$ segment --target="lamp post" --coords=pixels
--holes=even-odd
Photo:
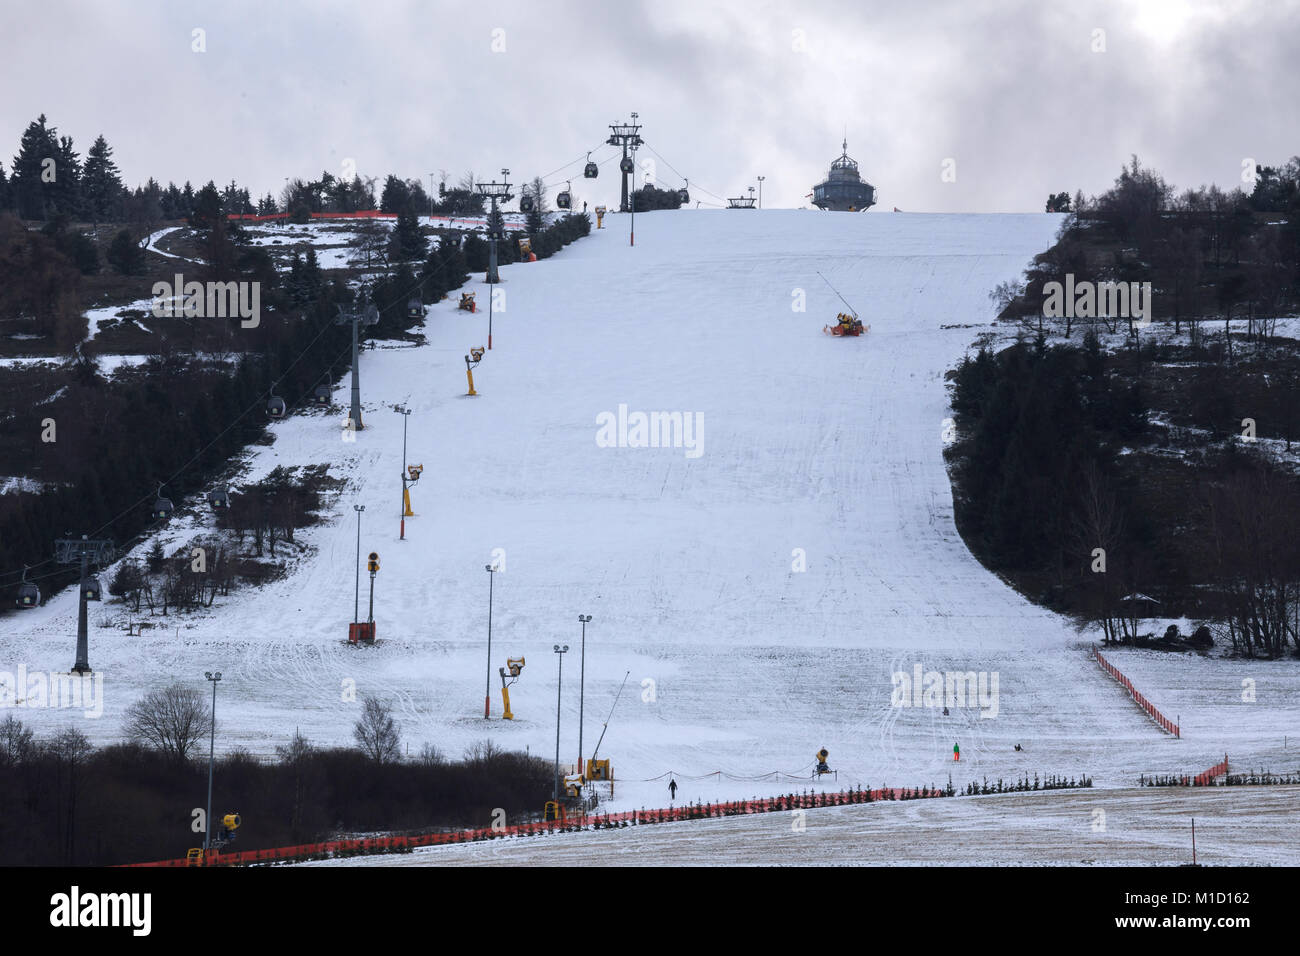
[[[756,177],[759,184],[758,191],[758,207],[762,209],[762,184],[765,178],[766,177],[761,175]]]
[[[214,756],[215,726],[215,707],[217,684],[222,678],[221,672],[205,672],[205,678],[212,683],[212,707],[210,731],[210,745],[209,778],[207,806],[207,813],[205,819],[204,858],[205,864],[207,860],[207,855],[210,845]]]
[[[365,505],[354,505],[354,510],[357,515],[357,533],[356,556],[356,580],[354,598],[354,615],[353,624],[357,623],[359,611],[359,586],[360,552],[361,514],[365,509]]]
[[[592,619],[591,615],[585,615],[579,614],[578,619],[582,626],[582,637],[580,659],[580,700],[578,772],[585,780],[585,770],[583,744],[583,720],[584,710],[583,705],[585,693],[585,627]]]
[[[485,686],[485,700],[484,719],[489,718],[490,712],[491,680],[491,649],[492,627],[493,581],[496,570],[492,564],[485,565],[485,569],[489,574],[489,608],[487,654],[487,670]]]
[[[569,650],[569,646],[555,644],[552,649],[558,655],[559,671],[559,676],[557,684],[557,718],[556,741],[556,753],[554,767],[553,800],[559,801],[559,770],[560,734],[560,708],[562,684],[562,666],[563,654]]]
[[[406,449],[407,439],[407,423],[411,410],[400,404],[393,407],[394,412],[403,415],[403,442],[401,484],[402,491],[400,511],[401,515],[399,540],[404,540],[404,521],[406,514],[407,484]]]

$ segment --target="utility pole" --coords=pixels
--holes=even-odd
[[[578,762],[579,772],[585,780],[585,766],[583,754],[583,728],[585,685],[585,627],[592,619],[591,615],[584,615],[580,614],[578,619],[582,626],[582,638],[580,660],[580,706],[579,729],[579,757]]]
[[[555,644],[552,649],[558,655],[559,671],[559,676],[557,684],[557,708],[556,751],[554,767],[553,800],[558,801],[559,797],[559,783],[560,779],[559,770],[560,736],[560,710],[562,683],[562,666],[563,654],[569,650],[569,646]]]
[[[215,724],[215,707],[217,684],[222,678],[221,672],[205,672],[205,678],[212,683],[212,706],[210,730],[210,750],[207,813],[205,818],[204,863],[208,863],[207,856],[211,842],[210,837],[211,829],[214,756]]]
[[[356,581],[354,599],[354,615],[353,624],[358,623],[359,607],[359,586],[360,552],[361,514],[365,509],[365,505],[354,505],[354,510],[357,515],[356,571]]]
[[[56,539],[56,559],[63,564],[80,564],[78,628],[76,658],[72,671],[79,674],[92,672],[88,661],[88,613],[87,604],[88,562],[92,560],[100,567],[110,558],[113,542],[107,539],[90,539],[84,535],[79,539]]]
[[[487,650],[487,672],[485,688],[485,702],[484,719],[490,718],[491,679],[491,659],[492,621],[493,587],[494,576],[497,570],[493,565],[489,564],[484,567],[489,574],[489,582],[490,586],[489,597],[488,635]]]
[[[359,377],[359,326],[363,319],[367,327],[377,325],[379,321],[379,312],[372,302],[368,301],[363,313],[355,309],[349,313],[345,313],[342,305],[337,306],[339,313],[335,320],[336,324],[352,324],[352,335],[351,406],[349,424],[350,430],[359,431],[364,427],[362,422]]]
[[[509,170],[502,168],[502,182],[476,183],[475,185],[481,195],[489,199],[491,204],[491,210],[488,221],[489,247],[489,263],[486,279],[487,284],[495,284],[499,282],[497,244],[499,238],[504,238],[504,223],[501,229],[496,228],[498,213],[498,201],[503,203],[511,200],[514,196],[509,192],[510,186],[508,180]]]
[[[758,207],[762,209],[762,184],[765,178],[765,176],[760,175],[756,177],[759,184],[758,189]]]
[[[634,111],[631,115],[631,123],[623,124],[610,124],[611,134],[606,143],[610,145],[623,147],[623,155],[619,165],[622,174],[622,183],[620,212],[630,211],[629,202],[628,177],[634,170],[634,160],[628,157],[628,147],[638,147],[644,143],[638,134],[641,127],[637,122],[638,116]]]

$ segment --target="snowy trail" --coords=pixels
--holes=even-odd
[[[942,374],[959,360],[990,313],[986,293],[1051,243],[1059,217],[1042,215],[864,215],[686,210],[638,217],[635,249],[622,216],[548,261],[503,268],[504,309],[493,317],[494,347],[474,375],[479,398],[465,398],[464,353],[486,342],[487,315],[457,312],[452,299],[431,307],[423,348],[367,350],[361,360],[366,430],[344,443],[338,414],[299,414],[273,426],[275,445],[253,451],[249,478],[281,465],[327,462],[349,482],[328,525],[301,535],[319,551],[286,580],[238,596],[181,626],[181,642],[92,628],[90,661],[106,673],[106,717],[84,723],[93,740],[112,739],[123,711],[144,690],[218,666],[226,673],[218,704],[222,745],[269,753],[297,727],[316,742],[349,744],[358,704],[344,700],[345,681],[395,702],[410,751],[429,741],[454,756],[482,737],[553,758],[557,643],[566,643],[561,762],[573,763],[577,749],[579,613],[588,613],[584,741],[589,751],[626,670],[632,674],[602,749],[621,780],[615,806],[663,804],[662,772],[751,774],[802,767],[825,745],[842,784],[919,785],[1039,772],[1090,773],[1100,786],[1131,786],[1140,772],[1194,772],[1232,752],[1265,754],[1300,715],[1300,667],[1268,664],[1271,710],[1242,711],[1238,681],[1180,677],[1183,662],[1132,653],[1119,662],[1166,711],[1180,710],[1189,732],[1181,742],[1163,736],[1086,654],[1086,644],[1059,618],[1028,603],[974,561],[955,531],[940,429],[949,412]],[[998,672],[998,715],[890,706],[892,672],[922,670]],[[76,606],[70,591],[5,626],[0,652],[35,671],[70,665]],[[628,410],[703,413],[703,448],[598,448],[596,416]],[[384,560],[376,588],[377,647],[344,646],[353,601],[354,503],[365,504],[361,547]],[[497,666],[522,653],[529,663],[510,694],[517,721],[483,720],[488,584],[483,566],[504,548],[507,569],[496,576],[490,689],[494,719],[501,713]],[[397,542],[401,423],[388,406],[401,400],[411,406],[408,461],[425,465],[404,542]],[[842,306],[815,274],[821,270],[872,326],[870,335],[844,342],[819,331]],[[791,784],[721,779],[688,784],[686,800],[789,791]],[[67,711],[23,713],[46,728],[71,721]],[[791,570],[796,548],[806,553],[807,571]],[[791,311],[802,288],[808,311]]]

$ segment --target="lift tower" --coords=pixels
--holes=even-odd
[[[504,229],[498,227],[498,201],[504,203],[513,199],[508,181],[509,169],[502,169],[502,182],[476,183],[475,185],[480,194],[491,201],[491,212],[488,219],[489,247],[489,262],[486,280],[487,284],[494,284],[499,282],[498,270],[497,241],[504,238]]]
[[[55,541],[57,561],[63,564],[80,564],[78,627],[76,658],[72,671],[78,674],[86,674],[92,672],[88,660],[88,625],[87,620],[88,580],[88,562],[93,561],[100,567],[112,558],[113,542],[107,539],[91,539],[84,535],[79,539],[59,539]],[[97,583],[90,599],[99,600]]]
[[[622,175],[622,183],[620,211],[627,212],[631,210],[628,185],[630,176],[634,169],[634,161],[628,155],[629,146],[634,149],[644,144],[638,132],[641,127],[637,122],[638,114],[633,111],[630,124],[610,124],[611,134],[606,144],[622,147],[623,155],[620,164]]]

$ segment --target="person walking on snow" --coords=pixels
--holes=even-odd
[[[670,801],[675,800],[675,796],[678,786],[675,780],[670,778],[669,791],[670,789]]]
[[[958,744],[954,742],[953,753],[953,761],[960,761],[960,749]]]

